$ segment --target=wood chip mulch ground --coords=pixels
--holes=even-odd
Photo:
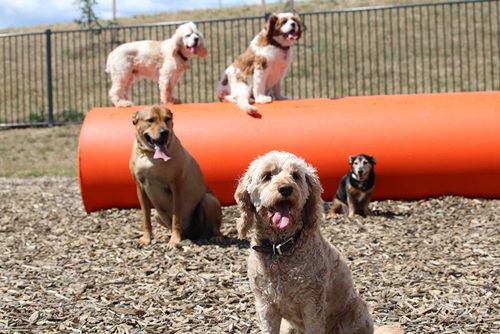
[[[137,245],[142,232],[139,210],[112,209],[88,214],[83,210],[77,178],[38,178],[26,179],[2,178],[0,185],[0,333],[259,333],[252,296],[246,276],[246,260],[250,244],[236,238],[235,221],[238,215],[235,207],[224,207],[224,233],[228,236],[223,244],[183,240],[179,249],[167,250],[168,232],[154,225],[157,236],[152,245],[142,248]],[[399,323],[406,333],[500,333],[500,302],[499,287],[500,265],[500,201],[447,196],[419,201],[380,201],[370,204],[377,216],[352,220],[340,216],[326,217],[322,229],[324,235],[346,255],[349,260],[357,288],[370,307],[377,324]]]

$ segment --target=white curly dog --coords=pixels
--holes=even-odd
[[[237,222],[237,228],[240,238],[245,238],[250,230],[253,230],[251,241],[252,246],[248,261],[248,278],[255,297],[256,311],[260,323],[261,333],[272,334],[284,333],[331,334],[374,334],[373,321],[366,304],[356,291],[346,258],[327,240],[322,236],[320,228],[323,211],[321,195],[322,188],[315,169],[301,158],[287,152],[273,151],[252,161],[245,175],[239,180],[235,196],[241,215]],[[398,327],[385,326],[377,328],[376,333],[402,333]]]
[[[128,97],[131,84],[135,80],[141,78],[147,78],[158,81],[160,96],[162,104],[179,104],[180,100],[172,96],[174,87],[180,77],[189,65],[189,60],[195,55],[204,58],[208,53],[204,37],[192,21],[179,26],[172,37],[163,41],[144,40],[126,43],[117,47],[108,55],[106,67],[106,71],[110,76],[112,84],[109,94],[112,103],[118,107],[127,107],[135,105]]]

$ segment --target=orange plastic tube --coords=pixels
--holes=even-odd
[[[200,164],[206,180],[223,205],[235,204],[233,196],[238,180],[253,159],[272,150],[285,150],[302,157],[316,168],[324,189],[323,199],[332,200],[340,179],[349,169],[348,155],[363,153],[375,156],[377,160],[374,199],[417,199],[447,195],[489,198],[500,198],[500,92],[480,92],[387,96],[351,97],[336,99],[310,99],[279,101],[259,106],[260,117],[252,117],[237,109],[236,105],[228,103],[169,105],[174,114],[174,131],[184,145]],[[78,152],[80,189],[86,212],[112,208],[139,208],[135,187],[128,165],[135,134],[131,116],[142,106],[128,108],[95,108],[89,111],[82,125]]]

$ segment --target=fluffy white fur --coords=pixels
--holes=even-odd
[[[257,103],[268,103],[274,100],[289,99],[281,93],[282,80],[292,61],[292,46],[302,35],[302,24],[300,18],[292,13],[278,13],[270,16],[264,28],[252,41],[250,45],[224,72],[218,84],[218,97],[222,100],[237,104],[240,109],[248,113],[253,113],[257,112],[257,107],[250,105],[253,101]]]
[[[321,234],[320,227],[323,211],[321,195],[322,188],[315,170],[302,159],[290,153],[273,151],[252,161],[245,175],[240,180],[234,195],[241,213],[237,226],[239,238],[245,238],[250,230],[255,230],[251,240],[252,248],[248,260],[248,278],[255,297],[256,310],[262,333],[273,334],[281,333],[336,334],[370,334],[374,331],[372,319],[365,303],[357,293],[345,257],[328,241]],[[274,247],[288,241],[291,237],[295,239],[291,247],[281,254],[273,253]],[[401,333],[398,328],[381,327],[375,333]],[[266,253],[254,246],[264,246],[270,251]]]
[[[148,78],[158,82],[162,104],[176,104],[182,101],[172,96],[174,87],[180,77],[189,65],[189,60],[195,55],[202,57],[207,57],[206,43],[203,35],[192,21],[179,26],[172,38],[162,41],[143,40],[123,44],[114,49],[107,57],[106,71],[110,76],[112,84],[109,94],[112,103],[118,107],[128,107],[134,105],[128,96],[131,84],[135,80],[141,78]]]

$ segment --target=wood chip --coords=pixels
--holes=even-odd
[[[249,241],[238,240],[235,225],[239,214],[235,206],[224,207],[223,232],[228,236],[223,244],[183,240],[179,249],[169,250],[167,246],[169,232],[154,224],[154,232],[162,236],[146,247],[137,246],[142,233],[140,210],[112,209],[86,214],[82,205],[77,178],[0,178],[0,313],[0,333],[36,333],[47,332],[70,333],[260,333],[255,312],[254,300],[246,276],[246,263],[249,250]],[[453,196],[415,201],[376,201],[370,204],[376,215],[368,218],[357,217],[352,221],[343,216],[326,216],[322,228],[323,233],[349,260],[356,287],[369,305],[377,325],[399,323],[407,333],[499,333],[500,323],[499,271],[500,265],[500,200],[472,199]]]

